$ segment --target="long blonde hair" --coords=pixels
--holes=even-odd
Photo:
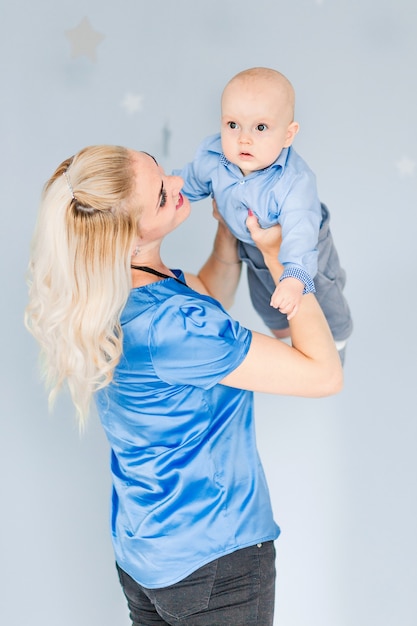
[[[42,372],[49,392],[50,406],[65,381],[68,385],[81,425],[87,416],[92,394],[109,383],[122,352],[122,334],[119,318],[131,288],[130,261],[140,210],[134,201],[134,177],[131,152],[125,148],[114,146],[90,146],[60,165],[45,186],[31,249],[28,277],[29,289],[29,301],[25,314],[25,324],[40,344]]]

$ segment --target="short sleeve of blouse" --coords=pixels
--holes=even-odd
[[[149,348],[155,372],[161,379],[170,384],[193,385],[207,389],[213,386],[239,365],[244,359],[249,349],[252,335],[250,331],[231,318],[220,305],[211,299],[198,296],[175,295],[160,304],[152,320],[149,330]]]

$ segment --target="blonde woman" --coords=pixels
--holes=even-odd
[[[197,276],[167,267],[160,256],[161,241],[188,217],[191,205],[181,193],[182,178],[166,175],[151,155],[113,146],[93,146],[62,163],[45,186],[33,242],[30,266],[30,295],[25,322],[40,344],[44,374],[52,399],[63,383],[68,385],[81,422],[85,419],[93,396],[110,445],[113,485],[111,530],[119,578],[126,595],[133,626],[176,624],[198,626],[214,625],[267,626],[273,623],[275,567],[274,541],[280,532],[273,518],[268,489],[257,452],[254,432],[253,391],[316,397],[337,393],[342,387],[342,368],[329,328],[313,294],[304,295],[298,313],[290,323],[292,347],[243,327],[223,309],[231,304],[240,274],[236,240],[220,220],[211,255]],[[277,260],[279,226],[264,232],[252,215],[247,224],[273,276],[280,277],[282,270]]]

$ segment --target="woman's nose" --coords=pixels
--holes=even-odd
[[[174,185],[180,189],[181,188],[184,186],[184,179],[180,176],[175,176],[171,177],[174,179]]]
[[[184,179],[180,176],[174,175],[176,176],[172,175],[169,178],[170,188],[173,194],[177,193],[181,190],[184,185]]]

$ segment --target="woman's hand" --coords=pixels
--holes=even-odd
[[[278,259],[279,252],[282,240],[282,230],[279,224],[266,228],[262,228],[259,224],[257,217],[249,209],[246,225],[254,242],[263,255],[265,263],[271,274],[277,286],[283,271],[283,267]]]
[[[281,226],[278,224],[267,228],[263,228],[259,225],[258,218],[249,209],[246,225],[254,242],[263,255],[273,256],[278,257],[282,238]]]
[[[220,222],[224,225],[226,225],[223,219],[218,210],[217,204],[215,199],[213,197],[212,202],[213,211],[212,213],[214,218]]]
[[[186,276],[187,282],[194,290],[210,295],[220,301],[225,308],[230,308],[233,303],[236,290],[239,282],[241,271],[241,262],[238,255],[236,238],[231,232],[220,214],[217,207],[216,201],[213,199],[212,203],[213,209],[213,216],[218,222],[217,230],[213,246],[213,250],[209,258],[196,277],[188,274]]]
[[[217,206],[216,200],[213,197],[212,202],[212,207],[213,209],[212,214],[214,218],[218,221],[220,227],[225,229],[225,231],[224,235],[232,240],[232,239],[236,241],[235,237],[234,236],[229,229],[224,219],[220,213]]]
[[[216,200],[213,197],[212,202],[213,211],[212,212],[213,216],[218,222],[218,229],[213,249],[213,254],[218,261],[226,265],[240,264],[240,260],[237,251],[237,241],[235,237],[228,227],[224,219],[220,213],[217,206]]]

